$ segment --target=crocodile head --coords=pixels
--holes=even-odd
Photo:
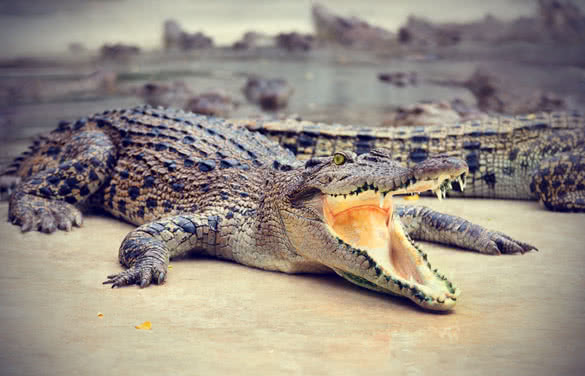
[[[315,158],[307,161],[297,174],[297,178],[286,193],[286,205],[280,211],[288,235],[296,252],[309,260],[326,266],[353,283],[374,290],[406,297],[423,307],[434,310],[449,310],[455,305],[458,291],[449,280],[432,267],[426,255],[405,232],[398,216],[393,213],[392,196],[398,194],[416,193],[431,190],[443,197],[452,180],[460,180],[469,169],[463,160],[444,156],[429,158],[411,168],[406,167],[391,158],[388,150],[376,149],[358,156],[352,152],[341,152],[329,157]]]

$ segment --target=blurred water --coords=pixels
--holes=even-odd
[[[294,30],[308,32],[312,30],[310,11],[313,0],[221,0],[217,1],[199,0],[178,0],[170,1],[148,0],[0,0],[0,58],[28,55],[54,54],[66,50],[69,43],[78,42],[93,50],[105,43],[117,41],[136,44],[147,49],[157,48],[161,43],[162,24],[166,19],[175,18],[189,31],[200,30],[213,37],[218,44],[230,44],[248,30],[253,30],[271,33]],[[324,0],[320,2],[341,15],[355,15],[394,31],[404,23],[410,13],[439,21],[466,21],[481,18],[488,12],[505,20],[534,13],[536,0],[417,0],[413,1],[391,0],[362,0],[358,2],[351,0]]]

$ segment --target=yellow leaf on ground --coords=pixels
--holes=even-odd
[[[139,325],[136,325],[135,328],[139,330],[150,330],[152,329],[152,325],[150,321],[146,321]]]
[[[174,267],[172,265],[168,265],[168,269],[172,269]]]
[[[413,200],[411,201],[417,200],[419,199],[419,195],[417,194],[413,194],[415,195],[411,195],[403,196],[404,200],[410,200],[408,201]]]
[[[104,317],[103,313],[99,312],[98,312],[97,316],[100,318],[103,318]]]

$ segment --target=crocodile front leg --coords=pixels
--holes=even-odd
[[[107,181],[116,162],[115,148],[108,136],[100,132],[82,132],[74,137],[66,147],[52,146],[46,151],[35,156],[28,165],[21,166],[21,170],[18,175],[27,175],[14,190],[10,198],[9,207],[9,219],[13,224],[20,225],[23,232],[36,229],[46,233],[51,233],[59,229],[68,231],[74,226],[80,226],[82,222],[82,214],[76,206],[83,203]]]
[[[128,234],[122,243],[119,252],[119,262],[129,269],[117,274],[108,276],[104,284],[112,284],[112,288],[135,284],[145,287],[152,283],[161,284],[165,280],[170,258],[182,255],[192,251],[207,251],[213,253],[224,244],[220,239],[217,216],[192,215],[179,215],[144,224]],[[225,256],[220,252],[219,257]]]
[[[400,206],[395,206],[395,213],[400,216],[406,232],[414,239],[440,243],[448,245],[452,245],[482,253],[497,255],[503,253],[509,254],[514,253],[523,253],[537,249],[533,245],[518,241],[501,232],[490,230],[459,217],[438,212],[425,206]]]

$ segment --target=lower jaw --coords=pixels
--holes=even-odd
[[[437,273],[432,271],[424,253],[415,246],[404,232],[400,221],[392,217],[392,207],[391,198],[382,205],[361,205],[349,207],[337,213],[332,212],[325,199],[324,208],[325,217],[330,227],[330,231],[353,249],[367,253],[376,263],[380,273],[375,276],[364,277],[337,268],[333,269],[340,275],[353,283],[372,290],[410,298],[417,304],[426,308],[436,310],[448,310],[454,307],[457,293],[456,289],[452,289]]]

